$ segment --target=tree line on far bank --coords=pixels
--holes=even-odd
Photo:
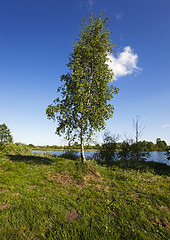
[[[154,151],[166,151],[168,146],[167,143],[159,138],[156,139],[156,144],[151,141],[139,141],[139,147],[141,151],[145,151],[149,152]],[[30,147],[30,148],[40,150],[40,149],[49,150],[79,150],[81,149],[81,145],[76,142],[68,146],[48,145],[42,146],[36,146],[32,144],[27,145]],[[118,151],[122,151],[124,147],[125,143],[129,142],[128,143],[130,147],[131,146],[133,147],[135,144],[133,140],[131,139],[129,139],[122,142],[116,142],[116,146],[115,150]],[[84,146],[85,150],[97,150],[101,148],[102,144],[97,144],[93,145],[87,144]]]

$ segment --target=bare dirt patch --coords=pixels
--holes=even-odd
[[[10,191],[6,189],[5,189],[1,190],[0,189],[0,193],[5,193]]]
[[[93,181],[102,182],[106,182],[107,180],[102,178],[99,173],[90,173],[84,177],[84,180],[88,182],[91,180]]]
[[[82,181],[77,182],[77,184],[79,187],[83,187],[85,185],[85,181],[82,180]]]
[[[73,180],[71,176],[67,174],[63,175],[64,174],[58,174],[56,175],[50,175],[50,179],[55,180],[59,183],[65,186],[69,186],[73,184]]]
[[[100,191],[108,193],[110,191],[110,187],[108,186],[102,185],[101,182],[98,183],[92,186],[93,189],[97,191]]]
[[[73,211],[68,211],[65,216],[66,221],[73,221],[79,218],[81,216],[80,212],[79,214],[75,208]]]
[[[27,189],[31,190],[37,187],[37,185],[31,185],[33,186],[29,186]]]
[[[0,210],[4,210],[5,209],[10,208],[10,205],[6,204],[4,204],[0,206]]]
[[[137,194],[131,194],[131,197],[138,198],[139,198],[139,195]]]

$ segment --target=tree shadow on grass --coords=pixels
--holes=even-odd
[[[117,167],[121,168],[125,170],[136,170],[140,172],[149,172],[154,173],[161,176],[170,176],[170,166],[167,166],[169,165],[163,163],[159,163],[151,161],[146,162],[146,161],[122,160],[118,160],[118,161],[100,162],[99,164],[103,166],[110,167]]]
[[[32,164],[43,165],[41,164],[46,165],[51,165],[54,161],[54,159],[46,158],[48,157],[35,156],[29,155],[31,156],[19,155],[7,155],[10,159],[11,161],[16,162],[23,162],[27,164]]]

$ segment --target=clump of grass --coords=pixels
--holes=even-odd
[[[82,165],[81,161],[68,159],[38,156],[5,155],[1,153],[0,156],[0,239],[6,240],[11,239],[77,239],[128,239],[170,239],[170,227],[169,223],[170,213],[170,196],[169,173],[170,167],[157,163],[138,163],[122,161],[117,161],[112,163],[100,165],[93,161],[87,161],[87,165]]]

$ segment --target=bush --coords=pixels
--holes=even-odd
[[[103,161],[110,161],[117,158],[117,144],[118,136],[113,135],[113,136],[108,132],[106,132],[105,131],[103,140],[104,142],[99,149],[99,158]]]
[[[11,143],[6,143],[8,144],[4,144],[2,151],[2,152],[6,154],[17,155],[26,155],[31,154],[31,151],[29,147],[24,144],[20,144],[16,143],[15,144]]]
[[[119,151],[119,159],[123,160],[127,160],[132,159],[132,153],[131,144],[134,142],[130,139],[127,139],[125,142],[124,140],[121,146],[121,151]]]
[[[58,157],[67,159],[76,160],[77,160],[79,156],[78,156],[76,151],[66,151],[66,152],[58,156]]]
[[[168,161],[169,159],[170,161],[170,146],[168,146],[165,154]]]
[[[142,150],[142,148],[140,144],[138,144],[134,143],[132,139],[127,139],[125,142],[124,140],[121,147],[121,151],[119,151],[119,159],[122,160],[131,160],[138,161],[147,160],[145,159],[149,158],[150,154],[149,152]]]

